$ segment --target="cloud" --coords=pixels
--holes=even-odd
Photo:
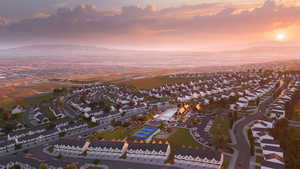
[[[50,16],[50,14],[42,12],[38,13],[37,13],[33,15],[33,18],[46,18]]]
[[[8,18],[2,17],[0,15],[0,25],[5,25],[10,23],[10,20],[6,19]]]
[[[40,15],[43,17],[35,17],[31,19],[27,19],[11,24],[7,27],[0,27],[0,35],[5,36],[5,40],[22,38],[23,39],[46,39],[48,38],[68,40],[68,38],[88,39],[94,39],[105,42],[112,41],[121,41],[120,38],[127,38],[129,41],[133,39],[148,41],[161,39],[173,42],[176,38],[181,39],[186,37],[185,41],[194,41],[196,37],[200,37],[204,41],[209,38],[212,39],[219,39],[225,36],[234,37],[262,33],[286,27],[300,25],[300,7],[294,6],[294,7],[277,4],[272,0],[267,0],[263,5],[252,10],[240,10],[234,7],[226,7],[222,4],[215,3],[190,6],[184,6],[180,8],[170,8],[158,10],[152,5],[144,7],[136,6],[125,6],[118,12],[98,11],[95,5],[81,5],[74,8],[59,8],[56,13],[49,15]],[[6,20],[0,17],[0,24],[7,24]]]

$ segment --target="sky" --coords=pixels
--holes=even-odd
[[[63,43],[82,44],[115,48],[146,49],[195,50],[210,50],[244,48],[253,46],[266,45],[288,46],[297,45],[300,41],[300,2],[295,0],[176,0],[57,0],[0,0],[0,46],[11,46],[53,43]]]

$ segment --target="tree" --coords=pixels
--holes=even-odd
[[[9,168],[10,169],[21,169],[20,165],[15,165]]]
[[[232,117],[234,122],[237,121],[238,117],[236,110],[235,112],[234,110],[233,115]]]
[[[21,149],[22,148],[22,144],[15,144],[15,150]]]
[[[230,128],[232,129],[234,122],[232,117],[230,117]]]
[[[64,155],[60,154],[56,157],[59,159],[63,158],[63,156]]]
[[[47,148],[47,151],[51,153],[54,151],[54,146],[51,146]]]
[[[45,163],[41,163],[39,166],[39,169],[47,169],[47,167]]]
[[[161,122],[159,127],[158,128],[162,130],[165,128],[165,123],[163,122]]]
[[[260,98],[257,98],[256,101],[256,106],[258,106],[260,102]]]
[[[225,140],[223,136],[221,135],[217,135],[219,136],[215,136],[213,139],[214,146],[215,144],[216,146],[217,147],[221,147],[225,144]]]
[[[122,112],[121,116],[123,116],[121,117],[125,116],[126,112]]]
[[[248,129],[247,134],[248,134],[248,138],[250,146],[250,149],[251,155],[254,155],[255,151],[254,138],[252,134],[252,133],[251,129]]]
[[[100,160],[98,159],[94,159],[93,162],[95,165],[99,164],[100,162]]]

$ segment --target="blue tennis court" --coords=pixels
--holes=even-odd
[[[135,139],[145,140],[146,139],[154,133],[157,129],[157,128],[152,127],[148,126],[144,126],[144,127],[135,132],[131,137]]]

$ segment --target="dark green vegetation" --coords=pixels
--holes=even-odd
[[[287,119],[296,121],[300,121],[300,92],[297,92],[293,97],[291,102],[289,102],[286,106],[286,115]]]
[[[228,169],[230,162],[230,160],[226,158],[225,158],[223,162],[222,169]]]
[[[293,107],[292,109],[291,107],[291,112],[292,110],[290,117],[289,115],[289,119],[296,121],[300,121],[300,98],[299,97]]]
[[[19,165],[15,165],[9,168],[10,169],[21,169],[21,166]]]
[[[181,83],[189,82],[194,80],[198,80],[195,78],[170,78],[166,76],[162,76],[158,77],[155,77],[139,79],[135,79],[124,82],[122,82],[120,83],[126,86],[135,88],[140,89],[147,89],[156,88],[166,84],[170,84]]]
[[[247,133],[250,146],[250,151],[251,155],[254,155],[255,153],[255,139],[252,133],[251,129],[248,129]]]
[[[284,159],[285,159],[286,169],[296,169],[300,168],[300,128],[292,127],[288,126],[288,120],[284,119],[279,121],[275,124],[275,126],[271,131],[271,135],[277,140],[279,140],[281,148],[283,149],[285,154]]]

